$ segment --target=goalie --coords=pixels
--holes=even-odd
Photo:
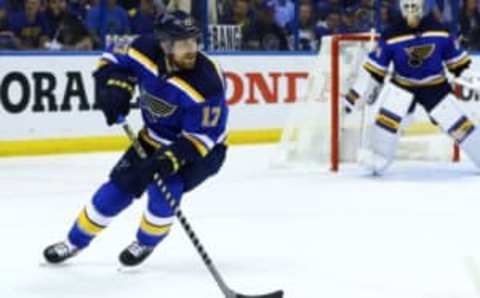
[[[380,107],[368,132],[366,140],[368,145],[360,150],[358,158],[359,163],[375,174],[380,174],[386,170],[393,160],[398,143],[400,127],[405,126],[405,117],[414,111],[416,105],[422,106],[430,116],[431,120],[454,140],[476,165],[480,167],[480,130],[462,110],[447,79],[445,68],[456,77],[464,76],[471,63],[469,56],[442,25],[434,20],[433,15],[423,15],[424,0],[400,0],[400,7],[402,16],[401,20],[383,33],[375,50],[370,53],[356,81],[345,98],[347,105],[352,108],[370,104],[378,99]],[[390,81],[384,83],[390,64],[393,64],[393,72]]]

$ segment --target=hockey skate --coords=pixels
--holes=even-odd
[[[138,265],[146,259],[153,251],[155,247],[143,245],[136,241],[134,241],[121,252],[119,259],[122,265],[127,266],[134,266]]]
[[[76,255],[80,250],[71,244],[66,241],[62,241],[51,245],[45,248],[44,253],[43,251],[44,256],[48,263],[57,264],[62,262]]]

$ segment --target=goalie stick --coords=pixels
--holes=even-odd
[[[212,261],[190,224],[178,205],[176,203],[175,199],[164,184],[162,180],[155,176],[154,178],[158,187],[165,197],[167,202],[172,209],[175,215],[197,251],[201,257],[204,263],[222,292],[226,298],[283,298],[283,291],[279,290],[268,294],[260,295],[244,295],[236,292],[229,288],[223,278],[218,271]],[[124,118],[120,118],[117,123],[122,125],[123,130],[124,130],[139,156],[144,159],[148,157],[143,147],[137,139],[135,134]]]

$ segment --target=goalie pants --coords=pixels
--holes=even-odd
[[[131,205],[134,200],[134,195],[121,191],[111,179],[101,186],[94,195],[91,201],[83,208],[70,230],[68,236],[69,241],[74,245],[80,248],[88,246],[93,239],[97,235],[110,224],[114,217]],[[155,246],[167,236],[174,220],[174,215],[162,191],[157,187],[155,183],[151,183],[147,189],[148,204],[142,216],[136,235],[137,241],[144,245]],[[189,191],[196,187],[208,178],[216,174],[222,165],[226,154],[226,145],[219,144],[203,159],[196,163],[185,166],[180,172],[164,180],[164,184],[175,199],[178,206],[184,193]],[[113,175],[116,167],[139,159],[132,146],[122,157],[113,169]],[[148,152],[154,151],[143,143]]]

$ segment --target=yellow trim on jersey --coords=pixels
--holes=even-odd
[[[147,131],[144,129],[143,128],[140,132],[140,136],[142,139],[144,141],[149,145],[153,147],[153,148],[157,150],[161,148],[162,146],[162,144],[158,142],[149,136]]]
[[[393,119],[385,115],[382,114],[377,116],[376,120],[384,125],[393,129],[398,130],[400,126],[400,123]]]
[[[448,32],[439,30],[433,30],[431,31],[427,31],[421,34],[423,35],[420,36],[425,37],[442,37],[449,38],[450,36],[450,34]]]
[[[187,134],[183,134],[194,146],[203,158],[204,157],[208,154],[208,149],[203,143],[192,136]]]
[[[386,75],[386,71],[381,69],[380,69],[374,65],[368,62],[366,62],[363,66],[367,71],[373,73],[382,77],[385,77]]]
[[[97,62],[96,66],[96,70],[97,70],[111,63],[109,60],[102,58],[100,58]]]
[[[463,57],[460,61],[448,64],[447,63],[447,68],[451,71],[459,68],[463,66],[464,66],[470,62],[471,62],[471,58],[468,56]]]
[[[159,74],[158,73],[158,66],[147,56],[133,48],[128,49],[128,56],[143,66],[155,75]]]
[[[169,150],[168,150],[163,154],[169,158],[172,163],[173,167],[173,171],[174,173],[178,171],[180,167],[180,164],[177,158],[173,152]]]
[[[438,85],[445,83],[448,80],[444,77],[440,77],[431,81],[423,83],[417,83],[403,79],[397,78],[399,77],[394,77],[393,80],[396,83],[404,87],[426,87]]]
[[[91,235],[95,235],[102,231],[105,227],[98,224],[92,221],[88,216],[85,208],[84,208],[78,217],[77,222],[78,226],[85,232]]]
[[[161,226],[155,225],[147,221],[147,219],[143,215],[140,226],[140,227],[143,231],[151,235],[158,236],[164,235],[168,233],[170,231],[172,224],[163,225]]]
[[[187,82],[179,77],[173,77],[168,79],[168,82],[175,86],[184,92],[196,102],[201,103],[205,102],[205,98],[192,86]]]
[[[415,38],[415,35],[411,34],[404,34],[406,35],[402,35],[390,38],[386,40],[386,43],[390,45],[407,41]]]

